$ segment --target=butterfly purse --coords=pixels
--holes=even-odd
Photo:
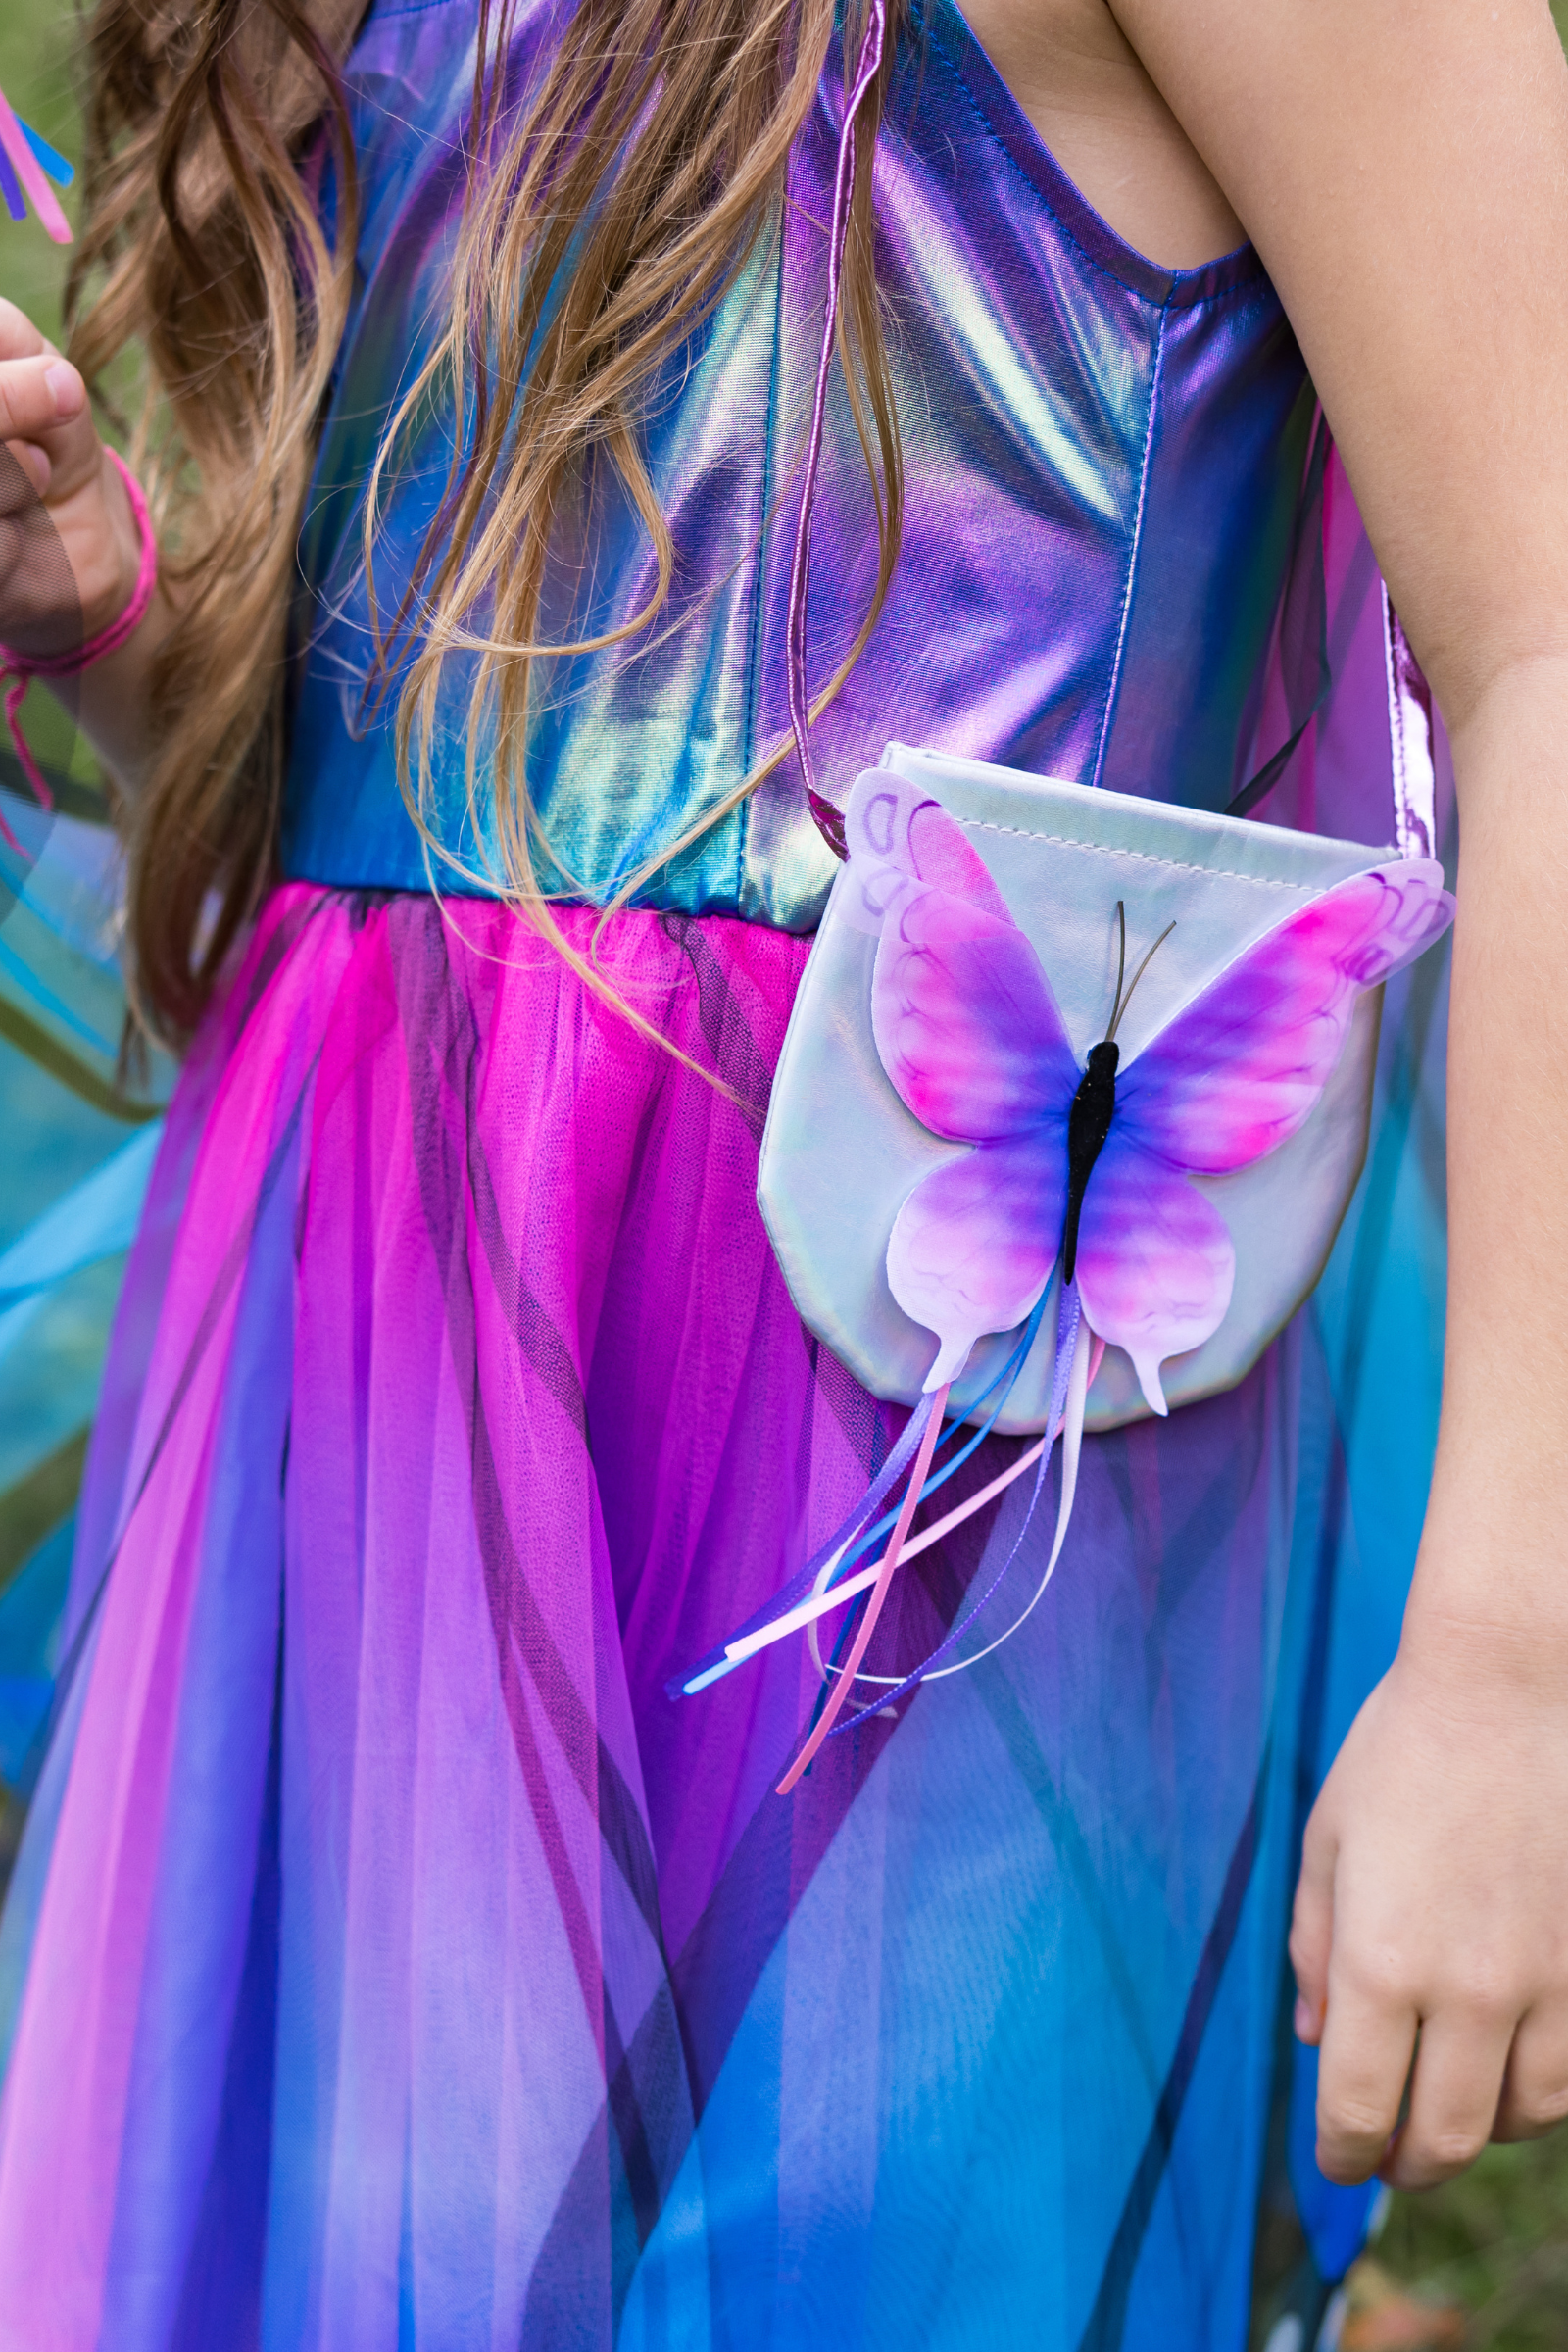
[[[1082,1436],[1217,1394],[1243,1379],[1318,1281],[1367,1152],[1382,984],[1446,931],[1454,912],[1434,849],[1430,704],[1384,595],[1398,843],[1393,852],[1086,787],[892,742],[839,807],[816,792],[807,725],[805,635],[810,522],[854,168],[854,115],[881,61],[881,0],[874,1],[839,145],[824,331],[792,573],[787,634],[791,718],[813,814],[843,859],[796,1000],[772,1093],[760,1159],[759,1202],[790,1292],[807,1325],[875,1396],[913,1408],[888,1461],[845,1522],[766,1607],[670,1687],[691,1694],[782,1639],[806,1631],[824,1673],[815,1715],[780,1788],[791,1788],[828,1735],[886,1709],[916,1684],[975,1665],[1032,1610],[1055,1567],[1071,1514]],[[902,1679],[862,1675],[866,1647],[897,1568],[1033,1467],[1037,1503],[1055,1438],[1063,1443],[1054,1538],[1023,1614],[978,1649],[970,1633],[1024,1540],[986,1566],[937,1651]],[[912,1517],[991,1431],[1035,1435],[1002,1476],[915,1536]],[[838,1646],[823,1660],[817,1621],[831,1616]]]

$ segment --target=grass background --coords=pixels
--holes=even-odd
[[[1353,2278],[1347,2352],[1568,2352],[1568,2132],[1533,2146],[1491,2149],[1464,2179],[1425,2198],[1395,2197],[1374,2254]],[[6,1102],[8,1130],[29,1138],[27,1168],[0,1187],[0,1246],[63,1186],[122,1139],[123,1130],[93,1118],[28,1065],[12,1069],[0,1043],[0,1099]],[[74,161],[79,158],[76,22],[67,0],[0,0],[0,85],[33,126]],[[28,310],[49,334],[56,330],[65,258],[32,222],[19,229],[0,219],[0,292]],[[1568,35],[1568,0],[1554,0],[1559,30]],[[79,1440],[66,1439],[73,1473],[79,1462]],[[44,1474],[59,1469],[51,1454],[39,1468]]]
[[[43,137],[74,162],[79,161],[79,122],[74,67],[77,49],[76,20],[68,0],[0,0],[0,85],[15,107]],[[30,219],[25,228],[12,226],[0,206],[0,292],[29,312],[48,334],[55,332],[66,257]],[[69,214],[74,208],[69,190],[61,197]]]

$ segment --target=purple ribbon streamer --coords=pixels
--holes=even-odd
[[[26,206],[19,179],[4,148],[0,146],[0,194],[4,199],[7,211],[14,221],[22,222],[26,220]]]
[[[927,1657],[899,1684],[834,1727],[828,1737],[835,1738],[892,1707],[917,1685],[935,1663],[974,1622],[997,1592],[1015,1559],[1038,1506],[1057,1429],[1064,1412],[1070,1370],[1081,1318],[1081,1304],[1076,1282],[1063,1286],[1058,1316],[1058,1338],[1047,1436],[1025,1514],[1011,1547],[979,1600],[955,1624]]]
[[[696,1664],[670,1680],[665,1687],[670,1697],[681,1697],[695,1679],[726,1661],[730,1645],[766,1627],[775,1618],[786,1613],[809,1593],[821,1569],[863,1529],[914,1457],[935,1403],[934,1393],[926,1393],[917,1403],[885,1465],[846,1518],[789,1584]]]

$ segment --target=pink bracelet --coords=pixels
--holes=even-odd
[[[146,616],[156,589],[158,576],[158,543],[144,492],[134,473],[112,448],[107,453],[124,483],[140,537],[140,557],[137,577],[130,600],[116,620],[79,648],[54,657],[32,656],[0,644],[0,684],[5,684],[4,715],[24,772],[44,809],[53,809],[53,795],[25,740],[19,716],[22,703],[32,678],[61,678],[78,674],[122,648]],[[20,855],[20,847],[1,812],[0,835]]]

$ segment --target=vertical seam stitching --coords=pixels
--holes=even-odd
[[[756,760],[757,708],[760,676],[762,622],[767,562],[767,526],[780,364],[781,318],[785,266],[785,205],[779,215],[772,343],[760,481],[757,547],[743,744],[744,773],[750,774]],[[748,795],[737,811],[736,910],[740,911],[746,886],[751,799]]]
[[[1115,647],[1091,785],[1100,787],[1117,699],[1138,567],[1161,375],[1164,344],[1170,308],[1169,295],[1161,305],[1152,371],[1149,406],[1139,480],[1139,488]]]

